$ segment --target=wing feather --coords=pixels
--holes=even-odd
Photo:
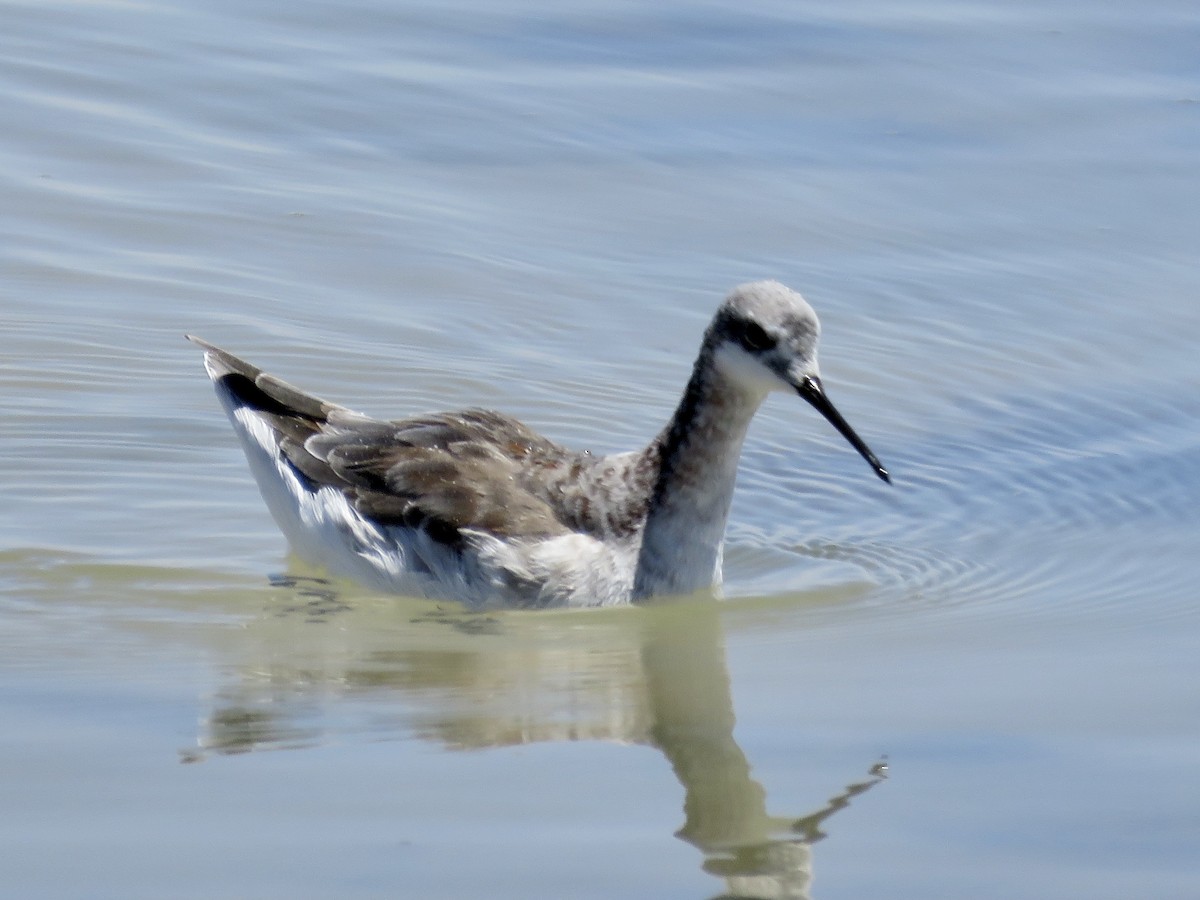
[[[472,530],[508,537],[541,537],[566,533],[568,529],[547,499],[529,491],[520,470],[533,458],[566,458],[570,453],[512,418],[490,410],[474,409],[382,422],[317,398],[215,346],[197,338],[189,338],[205,349],[208,374],[240,407],[247,408],[272,430],[283,458],[313,487],[327,486],[341,491],[360,513],[383,524],[419,527],[440,543],[459,545]]]

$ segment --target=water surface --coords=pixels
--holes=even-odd
[[[0,772],[9,815],[0,829],[0,884],[21,897],[719,896],[1192,898],[1199,892],[1200,793],[1189,773],[1200,730],[1195,552],[1200,481],[1197,261],[1200,256],[1200,21],[1189,3],[741,4],[735,11],[693,4],[402,4],[39,3],[6,3],[0,60],[5,128],[0,140],[0,497]],[[184,332],[198,333],[323,396],[384,417],[473,404],[508,410],[561,441],[599,451],[630,449],[651,437],[674,406],[711,310],[735,283],[774,276],[802,290],[822,315],[824,380],[834,400],[896,477],[889,489],[805,405],[780,395],[763,408],[747,443],[727,548],[727,600],[595,613],[489,614],[330,584],[285,555]]]

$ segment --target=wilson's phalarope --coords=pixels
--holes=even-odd
[[[595,606],[628,603],[656,595],[683,594],[720,585],[724,536],[741,447],[751,419],[769,391],[794,391],[817,409],[887,482],[889,474],[826,397],[817,370],[819,322],[803,297],[775,281],[741,285],[720,305],[705,335],[684,395],[666,428],[642,450],[603,457],[565,449],[504,414],[476,409],[382,422],[311,396],[199,338],[188,337],[205,350],[205,367],[233,424],[268,507],[297,554],[336,573],[395,592],[461,600],[476,606]]]

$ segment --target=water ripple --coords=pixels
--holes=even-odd
[[[872,607],[925,605],[1028,616],[1109,614],[1121,619],[1188,615],[1188,586],[1195,579],[1178,547],[1187,541],[1200,500],[1200,440],[1194,428],[1200,401],[1167,386],[1153,384],[1102,397],[1065,392],[1038,397],[971,399],[955,403],[955,419],[909,445],[892,462],[895,490],[876,485],[835,442],[821,443],[801,467],[793,451],[774,446],[751,449],[739,511],[749,522],[734,528],[730,541],[785,549],[801,558],[772,581],[752,563],[774,558],[765,553],[734,553],[733,560],[749,563],[750,584],[804,587],[834,577],[850,582],[861,576],[873,585],[858,601]]]

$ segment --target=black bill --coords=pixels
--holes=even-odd
[[[865,443],[845,420],[826,396],[820,379],[816,377],[807,377],[797,387],[797,392],[829,421],[837,430],[859,453],[871,466],[875,472],[881,479],[890,484],[891,480],[889,474]]]

